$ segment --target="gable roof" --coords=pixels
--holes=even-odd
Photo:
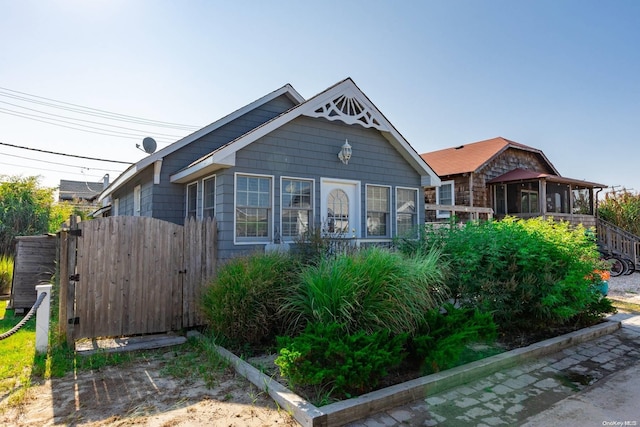
[[[534,153],[553,171],[555,175],[559,175],[558,171],[554,167],[541,150],[501,137],[494,138],[473,143],[422,154],[421,156],[433,169],[440,177],[445,176],[466,173],[477,172],[485,166],[490,161],[509,148],[513,148]]]
[[[421,176],[421,186],[435,186],[440,185],[440,179],[435,172],[356,85],[351,78],[346,78],[313,97],[250,131],[194,162],[184,169],[170,176],[171,182],[182,183],[186,182],[194,176],[204,174],[222,167],[234,166],[236,152],[282,126],[301,116],[317,118],[324,118],[331,121],[339,120],[347,124],[357,124],[364,127],[377,129],[401,155]]]
[[[95,182],[64,180],[60,180],[59,191],[59,200],[71,200],[78,199],[92,201],[97,197],[104,188],[103,181]]]
[[[290,100],[297,104],[304,102],[304,98],[288,83],[280,88],[242,107],[222,118],[190,134],[170,145],[142,159],[128,168],[105,189],[100,195],[99,200],[103,199],[119,188],[147,167],[157,162],[161,162],[164,157],[180,149],[207,134],[225,125],[247,113],[283,95],[287,96]]]

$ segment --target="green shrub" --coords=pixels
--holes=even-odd
[[[595,243],[583,227],[571,228],[568,223],[540,219],[520,220],[506,217],[503,221],[471,222],[461,228],[427,229],[417,244],[408,242],[399,246],[404,252],[411,253],[427,250],[433,247],[440,248],[450,262],[451,272],[449,286],[462,305],[493,313],[496,322],[502,330],[517,329],[524,330],[553,328],[569,321],[594,305],[600,298],[591,279],[592,273],[599,265],[599,256]]]
[[[32,177],[8,176],[0,175],[0,255],[7,255],[13,253],[15,237],[41,234],[47,232],[50,206],[53,200],[53,189],[40,187],[39,177]]]
[[[416,358],[420,360],[425,373],[431,373],[457,366],[462,355],[469,343],[480,342],[493,342],[497,335],[496,326],[490,313],[483,313],[476,309],[462,308],[456,308],[451,304],[444,304],[445,314],[438,309],[430,310],[425,317],[425,322],[410,343],[410,347]]]
[[[301,273],[299,283],[287,297],[283,310],[294,330],[302,330],[308,323],[341,324],[347,332],[363,331],[372,332],[382,329],[387,329],[396,334],[413,333],[420,323],[425,312],[440,305],[448,295],[444,285],[444,267],[439,252],[434,250],[425,254],[408,257],[379,248],[371,248],[356,253],[339,255],[335,258],[321,260],[317,265],[307,266]]]
[[[381,330],[373,333],[362,331],[345,334],[343,326],[335,323],[322,324],[312,323],[307,326],[303,333],[294,338],[278,337],[279,355],[275,362],[280,369],[281,375],[287,378],[293,386],[314,386],[326,389],[330,388],[333,396],[348,396],[373,390],[381,379],[386,376],[389,369],[400,364],[404,356],[403,347],[407,338],[406,334],[392,336],[388,331]]]
[[[277,334],[281,334],[283,330],[283,322],[279,312],[284,296],[293,286],[296,275],[296,266],[291,257],[286,254],[271,252],[267,253],[234,258],[220,268],[215,278],[205,289],[201,302],[202,310],[213,331],[226,341],[228,345],[254,346],[272,342]]]
[[[13,258],[8,256],[0,255],[0,294],[6,294],[10,293],[13,276],[13,269],[14,265],[13,262]]]

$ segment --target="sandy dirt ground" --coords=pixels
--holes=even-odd
[[[52,380],[31,387],[24,405],[8,408],[0,408],[0,426],[50,426],[55,425],[78,426],[239,426],[297,426],[296,422],[285,410],[280,410],[269,396],[229,369],[213,388],[207,388],[203,381],[196,382],[173,378],[160,373],[164,363],[163,359],[156,359],[125,366],[109,367]],[[629,275],[611,278],[609,282],[609,297],[640,303],[640,272]]]
[[[123,366],[109,367],[50,380],[30,388],[24,405],[4,409],[4,413],[0,414],[0,426],[50,426],[54,425],[77,426],[237,426],[298,426],[295,420],[283,410],[279,410],[271,398],[229,369],[213,388],[207,388],[202,381],[186,381],[159,374],[165,361],[158,359]]]

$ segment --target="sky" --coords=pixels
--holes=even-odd
[[[419,154],[500,136],[542,150],[562,176],[605,184],[613,188],[640,191],[640,1],[633,0],[421,0],[229,1],[109,0],[0,0],[0,175],[40,176],[42,185],[55,188],[61,179],[99,182],[107,173],[113,181],[128,165],[148,155],[137,147],[145,136],[153,137],[161,148],[288,83],[307,99],[349,76],[405,138]],[[86,159],[116,160],[120,163]]]

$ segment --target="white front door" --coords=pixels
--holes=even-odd
[[[326,233],[335,237],[354,238],[360,238],[360,182],[334,179],[327,179],[323,178],[321,181],[321,212],[322,228]]]

